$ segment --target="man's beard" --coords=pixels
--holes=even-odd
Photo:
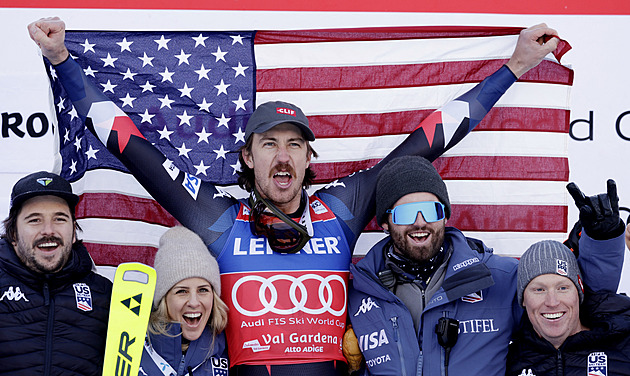
[[[418,227],[404,232],[398,231],[389,231],[394,245],[394,249],[399,253],[410,260],[419,263],[423,263],[435,256],[443,245],[445,228],[446,227],[442,226],[435,231],[430,232],[431,239],[430,243],[421,246],[410,244],[408,239],[407,234],[418,230]]]
[[[17,246],[17,254],[20,260],[30,269],[39,273],[53,273],[57,272],[63,268],[70,257],[72,244],[67,244],[60,238],[52,236],[38,239],[29,246],[20,239],[18,239]],[[35,254],[36,254],[37,245],[40,244],[55,241],[60,249],[54,263],[45,263],[38,259]]]

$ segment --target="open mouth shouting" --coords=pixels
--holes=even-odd
[[[290,186],[293,179],[293,177],[291,173],[287,171],[283,170],[284,171],[280,171],[273,174],[273,179],[276,183],[276,184],[282,188],[285,188]]]
[[[167,309],[169,318],[172,322],[177,322],[181,325],[182,337],[190,341],[193,341],[199,338],[207,325],[211,315],[213,304],[213,292],[209,282],[202,278],[198,277],[191,277],[183,280],[174,285],[165,296]]]
[[[200,323],[202,315],[202,314],[198,312],[196,313],[187,313],[183,314],[183,318],[185,323],[191,327],[195,327]]]

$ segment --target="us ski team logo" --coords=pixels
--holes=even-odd
[[[608,376],[607,369],[607,355],[603,352],[595,352],[588,355],[588,359],[587,368],[587,376]]]
[[[556,273],[559,275],[566,276],[568,275],[568,265],[566,261],[564,260],[556,259],[557,265],[556,269]]]
[[[84,283],[76,283],[72,285],[74,289],[77,308],[85,312],[92,311],[93,308],[92,303],[92,298],[90,289],[88,285]]]
[[[212,376],[228,376],[228,359],[226,358],[218,358],[212,357],[210,361],[211,361],[212,367]]]

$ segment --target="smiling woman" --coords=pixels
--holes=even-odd
[[[150,375],[157,374],[176,374],[213,375],[220,370],[227,372],[228,364],[224,330],[227,323],[227,307],[220,297],[220,282],[217,262],[197,235],[184,227],[173,227],[161,237],[154,264],[157,274],[157,283],[154,298],[154,308],[150,317],[148,335],[141,363],[141,370]],[[174,352],[173,349],[182,349]]]

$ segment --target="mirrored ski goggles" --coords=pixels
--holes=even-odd
[[[427,201],[423,202],[416,202],[400,205],[386,211],[386,213],[392,213],[392,223],[400,225],[409,225],[415,223],[418,213],[421,212],[425,222],[435,222],[445,218],[445,207],[442,203],[433,201]]]
[[[257,196],[257,199],[252,208],[250,214],[250,225],[252,233],[258,236],[263,236],[267,238],[270,248],[274,251],[280,253],[295,253],[302,249],[311,238],[309,235],[306,227],[298,223],[279,210],[272,204]]]

